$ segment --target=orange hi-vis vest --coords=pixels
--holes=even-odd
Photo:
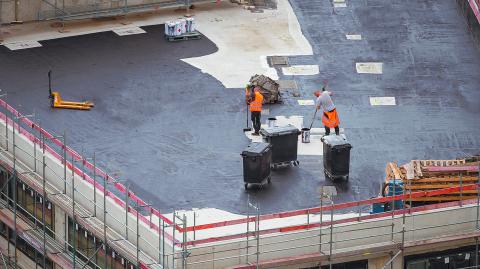
[[[323,113],[322,120],[322,124],[327,127],[330,128],[334,128],[338,126],[339,126],[340,123],[337,111],[336,110],[336,109],[331,110],[333,111],[326,111]]]
[[[250,112],[260,112],[262,111],[263,95],[261,94],[262,93],[256,92],[254,94],[254,101],[253,99],[250,103]]]

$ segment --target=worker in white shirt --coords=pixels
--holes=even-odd
[[[317,98],[316,102],[316,106],[317,110],[323,111],[322,119],[322,123],[325,128],[325,135],[330,135],[330,128],[335,128],[335,134],[339,136],[339,125],[340,123],[336,108],[331,98],[332,92],[324,90],[326,89],[323,86],[322,91],[315,91],[314,94]]]

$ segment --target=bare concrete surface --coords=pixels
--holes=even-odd
[[[277,0],[277,10],[265,10],[261,13],[253,13],[247,10],[240,9],[236,6],[228,5],[228,9],[213,9],[209,12],[196,16],[200,31],[212,40],[219,49],[215,54],[186,59],[184,61],[215,77],[227,88],[243,88],[253,74],[264,74],[274,79],[278,79],[275,69],[269,68],[265,56],[274,55],[312,55],[312,48],[301,32],[299,23],[290,5],[288,0]]]
[[[138,195],[162,210],[214,207],[236,213],[245,213],[248,198],[258,202],[262,212],[283,211],[319,205],[317,190],[320,185],[336,185],[339,193],[336,202],[375,196],[384,177],[384,168],[387,161],[405,162],[417,158],[445,159],[476,153],[480,150],[480,90],[480,54],[475,48],[464,21],[453,0],[428,1],[350,1],[347,8],[338,8],[334,15],[329,1],[290,1],[303,32],[313,48],[313,56],[288,57],[290,65],[319,65],[320,75],[286,76],[277,68],[281,79],[296,81],[300,98],[284,93],[284,104],[269,106],[270,115],[300,115],[309,120],[313,115],[314,106],[300,106],[297,101],[312,98],[312,91],[328,80],[342,121],[341,126],[352,145],[350,183],[333,183],[324,179],[321,156],[299,156],[300,166],[273,172],[272,185],[261,191],[244,192],[243,187],[241,152],[249,143],[242,131],[245,125],[245,108],[242,90],[226,89],[220,81],[181,60],[211,55],[218,51],[217,46],[207,38],[190,42],[168,43],[163,39],[163,25],[142,27],[147,33],[121,37],[112,32],[107,32],[43,41],[41,47],[16,52],[0,46],[0,89],[8,93],[7,101],[25,113],[36,112],[44,127],[57,133],[67,130],[67,143],[79,151],[83,148],[89,156],[95,151],[101,166],[112,172],[120,171],[120,179],[126,179]],[[46,73],[50,68],[54,71],[54,87],[67,100],[93,99],[97,106],[90,112],[49,109]],[[357,74],[355,66],[356,62],[383,62],[382,74]],[[370,97],[395,97],[396,106],[370,106]],[[345,35],[351,33],[361,34],[362,40],[346,40]],[[318,118],[313,127],[321,127]]]

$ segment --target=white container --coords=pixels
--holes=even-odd
[[[176,26],[175,22],[171,21],[167,21],[166,23],[165,21],[165,34],[168,36],[174,36],[175,32],[175,24]]]
[[[186,33],[187,31],[187,21],[184,19],[179,19],[178,21],[180,25],[181,33],[182,34]]]
[[[195,22],[194,18],[188,18],[186,19],[187,25],[187,32],[194,32],[195,30]]]
[[[183,31],[182,33],[182,26],[183,26],[181,22],[177,20],[176,22],[175,20],[174,36],[178,36],[182,35]]]

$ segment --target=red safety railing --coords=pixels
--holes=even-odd
[[[358,201],[342,203],[331,206],[330,204],[322,207],[315,207],[304,209],[264,215],[260,216],[260,221],[275,219],[285,218],[302,215],[311,214],[315,214],[324,211],[347,209],[352,207],[366,205],[371,205],[375,203],[381,203],[390,202],[394,200],[407,200],[413,198],[436,196],[456,192],[468,190],[476,190],[476,184],[470,184],[460,187],[454,187],[430,191],[422,191],[409,194],[387,197],[381,197]],[[256,217],[253,216],[248,218],[242,218],[234,220],[224,221],[187,227],[187,232],[204,230],[221,227],[241,224],[256,221]],[[183,228],[179,231],[183,232]]]
[[[259,216],[259,221],[285,218],[309,214],[317,214],[321,212],[328,212],[334,210],[339,210],[358,207],[359,206],[371,205],[375,203],[384,203],[401,200],[406,201],[410,199],[422,197],[430,197],[470,190],[477,190],[480,184],[468,184],[461,186],[441,189],[430,191],[422,191],[394,196],[373,198],[371,199],[357,201],[311,208],[286,212],[263,215]],[[458,204],[462,202],[450,202],[448,203],[436,204],[406,209],[401,209],[394,212],[388,212],[376,214],[371,214],[360,217],[355,217],[334,221],[333,224],[346,223],[355,221],[380,218],[393,215],[403,214],[403,210],[407,210],[410,212],[415,212],[437,208],[441,208]],[[206,224],[187,227],[187,232],[198,231],[241,224],[249,222],[254,222],[258,219],[254,216],[252,217]],[[187,245],[195,245],[237,239],[249,236],[254,236],[255,232],[243,233],[233,235],[212,237],[203,239],[186,242]],[[310,223],[277,228],[261,230],[260,233],[262,235],[276,233],[283,233],[319,227],[320,223]],[[322,225],[330,226],[330,222],[322,222]],[[463,204],[470,203],[464,201]]]
[[[479,24],[480,24],[480,0],[469,0],[469,3],[476,17]]]

